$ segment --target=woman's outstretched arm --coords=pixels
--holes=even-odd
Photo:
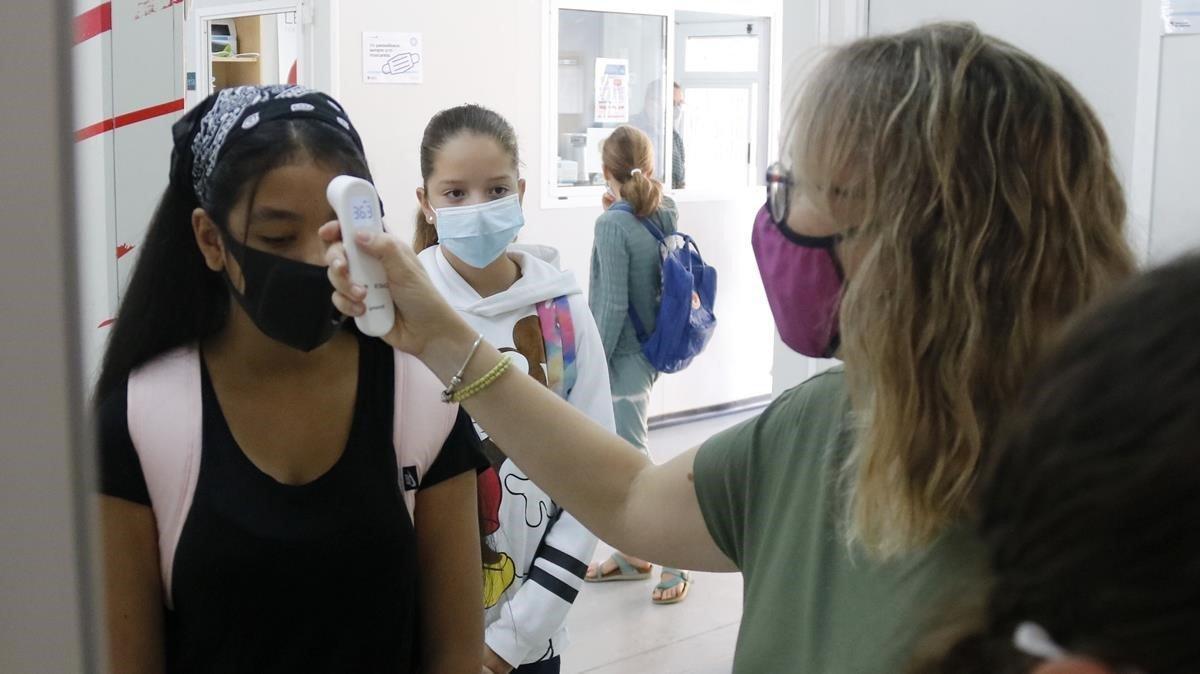
[[[617,436],[599,426],[531,378],[510,371],[463,405],[475,420],[489,431],[490,438],[557,502],[603,540],[631,554],[665,564],[700,570],[733,571],[737,568],[716,545],[705,524],[691,478],[696,448],[658,466]],[[463,364],[477,336],[432,287],[413,251],[394,236],[384,234],[358,240],[363,251],[383,260],[397,313],[396,326],[383,338],[395,347],[419,357],[444,383],[450,380]],[[350,281],[337,223],[322,227],[322,236],[331,244],[327,256],[335,303],[344,314],[355,316],[366,310],[360,301],[366,294]],[[500,361],[501,354],[485,342],[471,360],[462,379],[465,384],[476,381]]]

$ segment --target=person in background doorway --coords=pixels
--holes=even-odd
[[[682,135],[683,119],[685,108],[684,92],[679,83],[675,82],[673,86],[673,115],[672,119],[673,131],[672,158],[672,188],[679,189],[686,187],[686,161],[684,143]]]
[[[1144,275],[1077,323],[1053,356],[1038,369],[980,484],[979,531],[988,545],[993,582],[983,611],[965,626],[949,625],[950,643],[932,662],[914,667],[915,674],[1186,674],[1200,671],[1200,497],[1200,301],[1200,256],[1195,254]]]
[[[682,128],[685,104],[683,88],[675,81],[672,91],[672,118],[666,122],[671,125],[672,138],[671,157],[671,187],[677,190],[686,187],[686,162]],[[662,147],[661,142],[663,137],[660,129],[663,122],[662,113],[660,81],[656,81],[647,88],[642,111],[630,119],[630,124],[646,134],[654,151],[658,152]]]
[[[609,368],[617,434],[648,456],[647,422],[650,393],[659,374],[645,356],[629,312],[634,309],[644,325],[645,334],[652,334],[659,308],[662,262],[659,242],[640,221],[645,217],[666,236],[675,232],[678,214],[674,202],[662,193],[662,185],[653,175],[654,154],[648,135],[631,126],[620,126],[605,140],[601,150],[606,189],[603,214],[596,220],[592,253],[589,303],[600,333]],[[608,560],[588,567],[588,582],[639,580],[651,575],[652,563],[616,551]],[[687,571],[663,566],[660,581],[651,594],[655,604],[671,604],[684,600],[692,583]],[[635,213],[611,208],[618,201],[628,203]]]
[[[613,429],[613,411],[604,347],[575,275],[557,268],[558,252],[546,246],[511,245],[524,223],[522,203],[526,182],[520,177],[517,135],[509,123],[495,111],[476,105],[464,105],[438,112],[427,124],[420,147],[422,185],[415,190],[419,206],[414,247],[433,285],[482,339],[501,348],[518,372],[526,373],[603,428]],[[491,467],[479,477],[484,532],[500,558],[485,567],[486,629],[483,648],[484,665],[494,674],[557,674],[567,642],[566,618],[582,586],[587,562],[595,552],[596,538],[570,514],[557,505],[488,439],[486,425],[479,429]]]
[[[475,382],[464,405],[514,461],[596,534],[623,551],[674,566],[743,573],[744,600],[734,672],[902,672],[947,596],[969,596],[986,590],[986,550],[971,525],[979,471],[1001,420],[1014,409],[1033,361],[1041,357],[1079,310],[1123,281],[1135,266],[1123,230],[1127,211],[1105,132],[1090,106],[1062,76],[1021,49],[981,33],[973,24],[942,24],[858,40],[831,52],[808,78],[789,131],[788,162],[769,171],[768,201],[753,222],[750,241],[783,342],[807,356],[839,355],[845,363],[787,391],[756,417],[659,466],[522,376],[490,376],[502,355],[490,346],[471,353],[475,334],[436,293],[411,250],[393,236],[358,236],[359,246],[384,261],[399,318],[387,340],[418,357],[447,382],[463,367],[462,382]],[[365,292],[338,269],[331,270],[336,305],[349,315],[362,315]],[[330,260],[343,260],[336,227],[325,227]]]
[[[110,666],[112,672],[402,672],[478,674],[483,630],[476,472],[485,464],[471,420],[462,410],[435,402],[441,385],[418,361],[344,323],[332,303],[319,228],[336,216],[326,198],[326,186],[340,173],[370,180],[361,140],[334,99],[298,86],[233,87],[210,96],[176,123],[169,184],[150,225],[111,336],[97,388],[101,488],[100,507]],[[401,392],[428,414],[399,420],[441,447],[419,475],[415,466],[396,464],[412,447],[397,447],[394,417]],[[175,414],[154,416],[163,399]],[[179,430],[194,419],[195,436]]]

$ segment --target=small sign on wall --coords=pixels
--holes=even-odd
[[[1163,32],[1167,34],[1180,33],[1200,33],[1200,0],[1162,0]]]
[[[386,84],[421,84],[423,80],[423,45],[421,33],[379,32],[363,32],[363,83]]]

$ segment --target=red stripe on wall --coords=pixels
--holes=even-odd
[[[181,99],[131,112],[118,116],[114,120],[114,127],[119,128],[164,115],[183,110],[185,101]]]
[[[109,119],[83,128],[75,132],[75,141],[79,142],[104,133],[113,129],[113,120]]]
[[[77,45],[112,29],[111,2],[106,2],[75,17],[74,22],[74,44]]]
[[[179,111],[184,109],[184,98],[130,112],[111,119],[96,123],[75,131],[75,141],[78,142],[109,131]]]

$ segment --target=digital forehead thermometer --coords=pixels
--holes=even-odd
[[[366,313],[355,318],[356,325],[364,334],[378,337],[387,334],[394,326],[394,307],[384,269],[380,260],[360,251],[354,238],[357,231],[384,232],[377,192],[371,182],[355,177],[343,175],[333,179],[327,189],[327,199],[338,217],[344,246],[347,254],[350,276],[353,282],[368,289],[364,301]]]

